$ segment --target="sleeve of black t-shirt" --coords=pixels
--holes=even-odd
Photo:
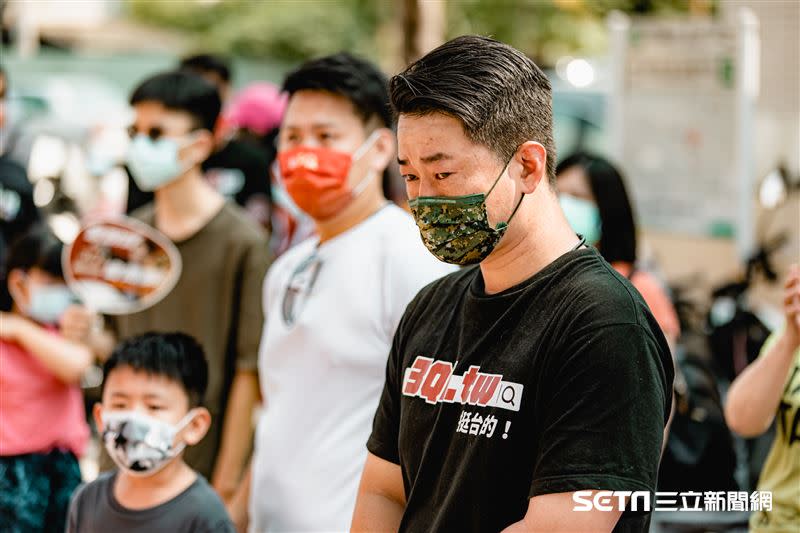
[[[413,300],[407,308],[396,330],[387,362],[385,382],[379,404],[374,418],[372,432],[367,443],[367,448],[370,453],[395,464],[399,464],[399,451],[398,447],[400,414],[400,377],[397,370],[402,367],[401,363],[404,326],[407,322],[410,311],[414,305]]]
[[[665,423],[671,402],[671,369],[664,366],[672,361],[650,332],[639,324],[619,324],[601,327],[566,342],[550,360],[542,380],[541,437],[529,496],[591,489],[629,491],[644,490],[654,492]]]

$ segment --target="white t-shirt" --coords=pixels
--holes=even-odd
[[[390,204],[354,228],[318,246],[314,237],[285,252],[271,267],[264,284],[265,323],[259,354],[259,376],[265,404],[257,429],[250,502],[250,531],[348,531],[351,522],[360,476],[367,454],[366,444],[385,378],[386,363],[395,330],[408,303],[422,287],[456,268],[438,261],[424,247],[412,218],[399,207]],[[284,316],[295,319],[289,326]]]

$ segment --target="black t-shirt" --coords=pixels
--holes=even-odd
[[[479,267],[472,267],[447,276],[424,288],[408,307],[396,333],[387,368],[386,382],[368,445],[369,452],[401,466],[407,501],[400,531],[465,531],[498,532],[525,516],[531,496],[585,490],[654,491],[665,422],[669,415],[674,371],[666,340],[639,293],[591,248],[566,253],[526,281],[498,294],[486,295]],[[625,511],[614,531],[648,531],[650,515]]]

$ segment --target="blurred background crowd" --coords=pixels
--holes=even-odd
[[[672,344],[682,373],[675,386],[683,392],[661,476],[664,490],[754,489],[775,429],[757,438],[743,438],[730,431],[723,418],[724,398],[729,386],[782,321],[783,278],[800,253],[800,2],[789,0],[661,0],[371,1],[145,0],[0,0],[2,39],[0,46],[0,212],[2,223],[1,257],[29,217],[44,219],[58,238],[71,243],[84,222],[100,215],[129,214],[153,198],[137,187],[125,165],[133,115],[128,96],[141,80],[160,71],[179,68],[200,74],[218,87],[224,108],[214,129],[215,151],[202,167],[214,187],[270,233],[270,248],[275,257],[314,232],[313,224],[289,199],[276,170],[276,138],[287,101],[279,88],[285,73],[307,59],[344,50],[371,59],[390,75],[449,38],[466,33],[486,34],[522,50],[547,72],[553,86],[554,125],[560,190],[597,207],[589,213],[574,205],[574,223],[591,232],[607,260],[633,280],[637,272],[648,275],[638,285]],[[406,208],[404,184],[394,163],[383,178],[387,197]],[[97,446],[81,464],[85,480],[97,475]],[[19,192],[22,205],[6,193]]]

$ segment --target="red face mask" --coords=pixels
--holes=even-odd
[[[328,148],[299,146],[279,153],[278,158],[282,178],[287,191],[297,206],[316,220],[325,220],[337,214],[351,202],[368,184],[371,173],[367,174],[361,182],[353,188],[348,183],[349,172],[353,161],[359,158],[370,145],[374,137],[374,133],[353,155]]]

